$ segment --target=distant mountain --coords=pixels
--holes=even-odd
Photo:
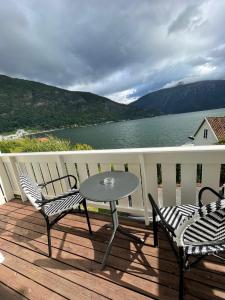
[[[100,123],[108,121],[114,121],[139,118],[147,116],[147,113],[137,108],[117,103],[98,95],[86,92],[75,92],[62,89],[36,82],[26,80],[11,78],[0,74],[0,132],[11,131],[20,128],[28,128],[43,129],[58,128],[64,126],[68,126],[76,124],[81,125]]]
[[[202,81],[186,84],[180,84],[174,87],[162,89],[148,94],[131,103],[129,106],[152,111],[155,114],[172,114],[181,113],[204,110],[212,109],[221,108],[225,107],[225,80],[210,80],[206,81]]]

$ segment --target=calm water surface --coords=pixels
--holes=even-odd
[[[58,130],[51,132],[51,135],[61,138],[69,139],[73,143],[85,143],[90,145],[97,149],[128,148],[170,146],[181,145],[188,142],[188,136],[193,135],[195,131],[205,116],[225,116],[225,108],[221,109],[188,113],[155,117],[129,121],[110,123],[96,126],[68,129]]]

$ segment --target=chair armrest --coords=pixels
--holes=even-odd
[[[204,188],[200,189],[198,196],[198,203],[201,208],[203,206],[202,197],[204,191],[206,191],[206,190],[211,192],[220,199],[221,199],[225,198],[223,197],[224,191],[224,186],[221,191],[222,193],[222,195],[213,189],[209,187],[202,187]]]
[[[205,217],[209,214],[214,212],[218,210],[225,209],[225,200],[223,197],[218,200],[214,202],[212,202],[199,208],[194,214],[193,216],[199,216],[200,218]]]
[[[148,197],[149,199],[153,210],[158,217],[159,217],[162,224],[171,234],[175,237],[174,229],[169,225],[165,219],[160,211],[160,210],[153,198],[151,194],[149,192]]]
[[[49,181],[45,183],[40,184],[37,186],[41,187],[41,189],[45,187],[49,184],[56,182],[60,180],[68,178],[68,179],[70,186],[71,189],[76,189],[77,187],[77,178],[75,176],[71,175],[65,175],[67,176],[60,177],[56,179]],[[73,186],[71,186],[70,178],[74,178],[73,179],[75,182]]]

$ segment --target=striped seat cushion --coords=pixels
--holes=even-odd
[[[220,209],[213,212],[209,213],[205,216],[201,218],[189,226],[187,228],[184,233],[183,238],[185,244],[187,245],[186,250],[188,254],[204,254],[209,253],[220,252],[225,249],[225,209]],[[188,244],[200,244],[202,243],[207,244],[207,242],[212,245],[188,246]]]
[[[200,207],[193,205],[186,205],[170,207],[165,207],[160,209],[160,211],[165,219],[165,220],[176,232],[182,224],[185,225],[184,221],[187,222],[187,226],[185,230],[182,235],[183,242],[185,246],[184,247],[185,252],[190,255],[200,255],[217,253],[221,252],[225,250],[225,199],[219,200],[206,205]],[[192,219],[194,221],[189,223]]]
[[[175,230],[182,224],[187,217],[191,217],[199,208],[199,206],[193,205],[182,205],[180,206],[176,206],[166,207],[160,208],[160,211],[168,224]]]
[[[42,206],[42,208],[44,212],[47,216],[52,216],[63,212],[68,210],[77,208],[78,206],[84,199],[79,192],[75,194],[71,195],[68,195],[59,199],[54,200]]]
[[[208,245],[190,246],[186,246],[184,249],[186,253],[186,254],[193,255],[201,255],[210,254],[219,253],[225,251],[225,242],[224,244],[216,245]]]

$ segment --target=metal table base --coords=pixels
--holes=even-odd
[[[101,269],[103,270],[104,269],[110,252],[115,235],[117,231],[122,234],[131,238],[135,240],[137,243],[142,244],[144,243],[144,240],[139,238],[132,234],[127,232],[123,227],[119,225],[118,215],[116,205],[116,201],[110,201],[110,206],[112,218],[112,229],[113,231],[110,240],[109,240],[107,248],[103,258],[102,265]]]

